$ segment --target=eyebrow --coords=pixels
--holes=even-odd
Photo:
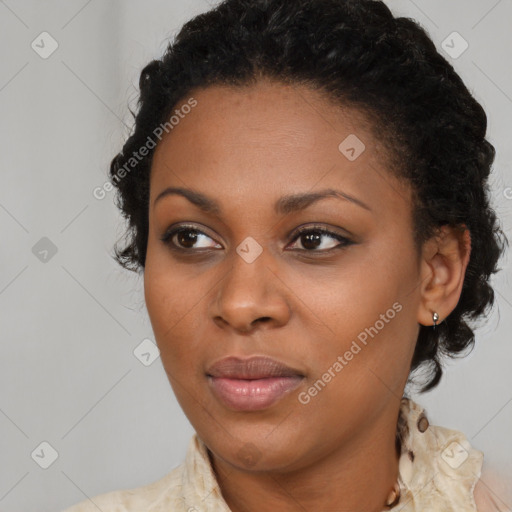
[[[296,211],[301,210],[322,199],[333,197],[351,202],[366,210],[371,211],[370,207],[359,199],[352,196],[341,191],[328,188],[320,191],[287,195],[278,199],[274,205],[274,209],[277,214],[286,215]],[[221,215],[222,209],[219,203],[213,199],[197,191],[179,187],[168,187],[161,192],[156,198],[153,203],[153,208],[157,202],[167,196],[176,195],[182,196],[206,213]]]

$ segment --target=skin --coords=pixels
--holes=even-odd
[[[262,501],[268,510],[381,511],[398,475],[398,456],[395,449],[396,420],[420,325],[432,325],[432,311],[437,311],[441,322],[457,306],[470,253],[469,233],[446,228],[418,251],[413,242],[411,189],[390,174],[385,150],[364,116],[357,111],[336,106],[318,92],[302,87],[264,81],[237,88],[214,86],[192,92],[199,104],[161,141],[155,151],[150,178],[149,232],[144,280],[146,304],[166,373],[182,409],[208,448],[223,496],[233,512],[261,510]],[[299,370],[304,377],[299,387],[263,411],[231,411],[212,394],[205,372],[209,365],[227,355],[245,357],[264,354]],[[402,308],[306,405],[298,399],[344,354],[360,333],[374,324],[397,302]],[[274,203],[285,195],[329,189],[340,190],[364,203],[369,209],[343,198],[331,197],[284,215],[275,213]],[[182,253],[160,240],[171,225],[187,223],[204,233]],[[196,190],[220,203],[220,213],[206,213],[181,195],[169,195],[154,201],[169,186]],[[295,233],[297,227],[319,225],[346,237],[354,243],[339,247],[340,241],[323,234],[316,248]],[[352,162],[337,147],[350,134],[356,134],[367,148]],[[247,236],[255,239],[264,251],[250,264],[235,251]]]

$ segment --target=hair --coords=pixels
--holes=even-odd
[[[302,85],[321,92],[341,107],[351,107],[365,114],[370,121],[377,138],[384,141],[389,153],[389,172],[410,184],[414,197],[413,206],[414,238],[418,248],[444,225],[468,228],[471,238],[471,252],[459,302],[451,314],[436,327],[421,326],[411,366],[411,373],[421,367],[429,377],[421,390],[426,391],[436,386],[442,375],[442,356],[455,356],[474,346],[474,333],[469,321],[486,314],[494,302],[494,292],[489,283],[491,275],[499,270],[496,265],[508,242],[489,203],[488,179],[495,156],[495,148],[486,138],[487,118],[482,106],[476,101],[450,63],[439,53],[425,30],[410,18],[394,16],[381,0],[225,0],[209,11],[189,20],[168,46],[162,58],[146,65],[140,74],[138,106],[133,131],[110,165],[110,180],[117,189],[116,203],[127,222],[125,236],[115,246],[114,257],[124,268],[138,272],[144,269],[147,249],[149,185],[153,148],[133,164],[134,155],[151,140],[156,128],[167,123],[174,108],[195,89],[216,85],[242,87],[266,78],[282,83]]]

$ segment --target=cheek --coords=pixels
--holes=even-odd
[[[144,280],[144,291],[146,304],[156,336],[164,330],[171,329],[173,325],[181,323],[186,317],[188,312],[192,310],[198,300],[197,296],[202,293],[200,280],[194,280],[189,266],[179,265],[170,257],[169,250],[150,235],[148,242]]]
[[[411,308],[399,301],[393,301],[391,297],[383,296],[381,300],[362,308],[355,305],[347,306],[346,310],[338,315],[336,323],[332,323],[332,329],[336,334],[311,347],[309,360],[312,370],[308,378],[307,386],[298,397],[298,401],[310,412],[306,421],[316,425],[315,410],[323,418],[323,422],[338,425],[346,424],[348,416],[354,424],[361,424],[374,418],[389,402],[401,398],[408,375],[414,346],[415,335],[408,326]],[[325,426],[327,436],[329,436],[329,427]]]
[[[155,257],[151,256],[147,259],[144,277],[144,289],[146,305],[164,369],[177,399],[184,411],[188,411],[197,403],[201,395],[198,386],[198,379],[192,376],[199,376],[201,369],[198,363],[198,354],[201,349],[198,343],[190,333],[196,332],[197,326],[197,314],[193,306],[198,307],[198,300],[195,295],[197,288],[190,286],[190,279],[186,279],[168,265],[158,265]]]
[[[414,265],[405,263],[399,265],[395,261],[414,261],[414,258],[405,257],[388,248],[387,252],[379,251],[378,257],[363,254],[358,263],[350,266],[350,272],[341,272],[336,276],[332,276],[331,284],[312,289],[310,297],[316,298],[315,308],[323,322],[330,329],[321,331],[324,335],[318,344],[310,346],[312,366],[312,381],[319,379],[329,383],[329,387],[336,396],[360,396],[377,385],[386,394],[390,389],[399,391],[409,372],[409,368],[418,332],[416,320],[417,299],[414,289],[417,277]],[[333,287],[332,282],[338,282],[339,286]]]
[[[205,292],[202,288],[201,280],[193,280],[175,264],[171,262],[169,258],[152,251],[148,245],[148,253],[144,277],[144,292],[146,305],[158,346],[164,359],[167,353],[171,351],[181,358],[180,351],[187,353],[181,340],[187,341],[194,329],[197,321],[197,309]],[[190,352],[192,339],[187,347]]]

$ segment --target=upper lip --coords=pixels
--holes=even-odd
[[[303,376],[301,372],[269,357],[261,356],[255,356],[247,358],[242,358],[234,356],[230,356],[222,359],[211,365],[206,372],[208,376],[220,378],[245,379],[260,379],[276,377],[290,377]]]

